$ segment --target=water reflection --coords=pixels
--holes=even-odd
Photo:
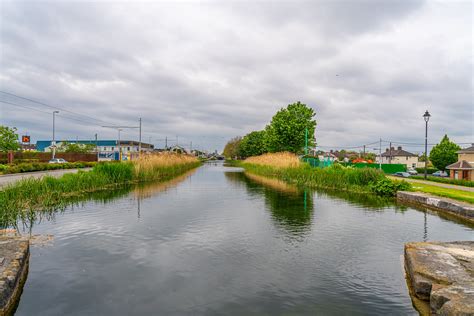
[[[299,235],[310,230],[311,225],[313,208],[314,208],[312,194],[303,189],[288,184],[282,181],[275,179],[259,176],[253,174],[240,172],[226,172],[225,175],[228,180],[235,183],[243,183],[249,195],[257,197],[263,197],[266,207],[271,211],[272,217],[279,226],[294,234]]]
[[[168,181],[147,182],[138,184],[127,184],[116,186],[112,189],[103,190],[85,193],[80,195],[70,196],[66,196],[60,201],[56,203],[40,209],[31,209],[16,213],[10,213],[4,212],[0,214],[0,229],[5,228],[13,228],[20,231],[31,233],[33,226],[39,224],[44,221],[55,221],[56,214],[64,212],[67,208],[73,210],[77,208],[82,208],[91,202],[97,203],[105,205],[113,201],[124,197],[133,192],[133,196],[137,201],[137,216],[140,217],[140,204],[143,199],[149,198],[159,193],[164,192],[174,187],[194,173],[194,169],[183,174]]]

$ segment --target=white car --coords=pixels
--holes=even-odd
[[[446,171],[437,171],[433,173],[432,176],[439,177],[447,177],[449,176]]]
[[[49,160],[49,163],[52,164],[58,164],[67,163],[67,161],[62,158],[56,158]]]
[[[407,172],[411,175],[416,175],[419,173],[413,168],[409,168]]]

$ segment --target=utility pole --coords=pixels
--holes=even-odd
[[[98,142],[98,135],[96,132],[95,137],[95,145],[96,149],[97,161],[99,161],[99,157]]]
[[[381,157],[382,151],[382,141],[380,137],[379,144],[379,168],[381,171],[382,167],[381,168],[382,161],[381,161],[382,159],[382,155]]]
[[[190,143],[190,155],[192,152],[192,140]]]
[[[365,157],[366,153],[365,155],[366,149],[366,145],[363,145],[363,157],[365,160]]]
[[[139,118],[139,159],[141,156],[141,145],[142,129],[142,118]]]
[[[393,163],[392,162],[392,142],[390,142],[389,153],[389,164]]]
[[[56,158],[55,157],[56,144],[55,139],[55,114],[59,113],[59,111],[53,111],[53,129],[52,146],[52,159]]]
[[[117,143],[119,150],[119,158],[121,162],[122,160],[122,151],[121,144],[120,133],[123,129],[128,128],[132,129],[137,128],[141,128],[138,126],[101,126],[104,127],[109,128],[113,128],[118,130],[118,143]]]
[[[165,138],[165,150],[169,149],[168,148],[167,141],[167,135]]]

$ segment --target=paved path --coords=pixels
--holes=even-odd
[[[439,187],[458,190],[462,191],[473,192],[474,192],[474,187],[468,187],[456,185],[441,183],[436,182],[432,181],[427,181],[423,180],[406,178],[394,177],[389,177],[392,179],[400,180],[404,180],[408,182],[416,183],[420,183]]]
[[[44,171],[21,173],[2,175],[0,175],[0,188],[8,184],[13,183],[22,179],[27,178],[40,178],[46,175],[55,177],[59,177],[67,173],[76,173],[80,170],[84,170],[87,171],[93,168],[80,168],[82,169],[64,169]]]

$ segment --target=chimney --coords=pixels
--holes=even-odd
[[[390,151],[389,150],[389,148],[386,148],[386,152]]]
[[[402,146],[398,146],[397,149],[398,150],[402,150]]]

